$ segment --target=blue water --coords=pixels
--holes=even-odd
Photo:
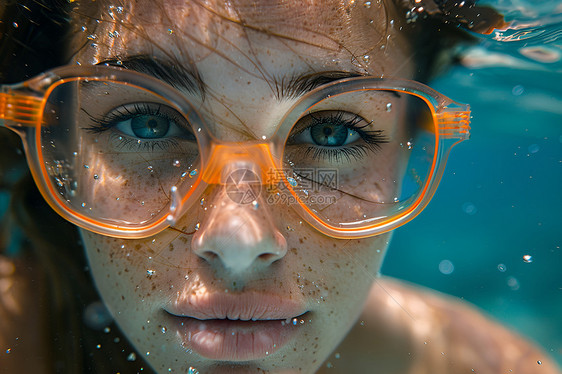
[[[480,44],[464,52],[463,64],[432,83],[433,87],[458,101],[470,103],[473,113],[471,139],[455,148],[451,154],[442,183],[429,207],[415,220],[396,232],[382,272],[461,297],[477,305],[497,319],[540,344],[562,365],[562,63],[562,5],[561,1],[500,0],[486,2],[504,9],[507,20],[512,22],[512,29],[482,38]]]

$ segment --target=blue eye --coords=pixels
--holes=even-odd
[[[181,139],[191,141],[197,141],[194,135],[191,131],[191,127],[184,116],[171,107],[157,103],[132,103],[115,108],[101,119],[92,118],[95,123],[89,130],[98,133],[110,130],[126,136],[135,141],[153,142],[174,139]]]
[[[288,137],[286,145],[299,154],[299,157],[338,163],[345,162],[357,161],[365,157],[370,153],[375,153],[380,149],[382,144],[388,141],[382,130],[373,129],[374,125],[358,115],[350,112],[327,110],[308,114],[299,120]]]
[[[303,138],[309,135],[314,144],[322,146],[337,147],[353,142],[359,138],[359,134],[355,131],[339,123],[326,122],[314,125],[303,132]]]
[[[161,116],[153,115],[140,115],[136,116],[130,120],[130,126],[132,131],[136,137],[143,139],[150,139],[161,138],[166,136],[170,128],[170,123],[169,119]]]

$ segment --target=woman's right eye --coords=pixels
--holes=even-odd
[[[121,106],[113,109],[100,120],[94,119],[95,125],[91,126],[90,130],[94,132],[99,133],[109,130],[122,134],[130,138],[141,141],[163,142],[173,139],[178,139],[192,141],[196,141],[195,135],[191,132],[190,125],[182,115],[175,110],[167,106],[157,103],[135,103]]]

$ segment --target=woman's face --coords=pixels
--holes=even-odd
[[[381,263],[389,238],[388,234],[360,240],[339,240],[323,235],[303,221],[291,206],[261,204],[259,209],[238,206],[219,186],[206,190],[200,202],[179,218],[182,227],[192,228],[189,233],[167,229],[152,237],[135,240],[114,239],[83,230],[82,235],[95,281],[104,301],[120,327],[138,351],[159,372],[188,372],[191,366],[202,373],[235,372],[314,372],[344,337],[362,310],[363,303]],[[273,82],[323,71],[341,71],[381,76],[411,78],[410,54],[391,13],[375,2],[369,5],[329,1],[291,2],[260,1],[253,4],[235,1],[222,4],[178,0],[161,2],[137,1],[123,9],[111,6],[102,7],[98,23],[86,26],[83,34],[76,37],[77,44],[92,34],[74,58],[83,65],[96,64],[108,60],[126,60],[140,55],[174,63],[197,73],[204,87],[205,99],[190,97],[217,138],[226,141],[250,140],[274,134],[276,121],[289,107],[279,101]]]

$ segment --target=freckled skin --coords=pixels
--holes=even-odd
[[[290,206],[261,204],[259,209],[267,209],[274,229],[281,233],[287,245],[287,252],[271,263],[265,263],[259,258],[243,273],[231,274],[219,260],[202,256],[192,249],[193,232],[199,222],[198,235],[209,229],[206,219],[213,209],[219,209],[226,195],[216,192],[214,187],[205,192],[205,204],[193,206],[176,224],[183,232],[167,229],[152,237],[135,240],[109,238],[83,230],[81,232],[95,282],[105,302],[118,324],[137,349],[158,372],[185,372],[191,365],[202,373],[237,372],[313,373],[319,367],[347,333],[359,315],[382,261],[389,239],[389,234],[358,240],[339,240],[325,236],[304,222]],[[172,55],[181,63],[195,62],[209,94],[203,103],[191,97],[218,138],[230,141],[272,135],[276,121],[290,106],[276,101],[267,77],[300,74],[311,71],[348,70],[410,78],[412,69],[407,63],[407,48],[398,48],[400,36],[393,32],[385,52],[370,52],[369,63],[358,66],[353,54],[373,51],[380,37],[346,38],[348,30],[371,27],[363,15],[357,17],[358,26],[350,19],[342,21],[342,6],[322,4],[321,8],[327,30],[316,31],[303,26],[302,32],[295,33],[294,25],[276,25],[275,32],[314,41],[315,45],[254,32],[250,35],[242,28],[210,14],[209,9],[177,1],[178,11],[159,18],[162,8],[152,2],[141,1],[129,5],[121,17],[129,24],[147,17],[156,17],[155,23],[135,23],[137,28],[120,27],[118,23],[101,22],[95,32],[99,35],[96,48],[86,44],[74,58],[85,64],[128,54]],[[175,299],[178,293],[202,288],[210,292],[244,293],[249,292],[272,293],[304,301],[308,314],[294,339],[266,358],[235,364],[210,360],[185,349],[177,335],[161,329],[169,323],[163,308]],[[285,14],[314,17],[315,6],[299,4],[282,10]],[[217,13],[256,20],[254,13],[233,13],[232,9],[217,7]],[[386,15],[374,8],[370,18],[379,24],[384,24]],[[109,31],[118,29],[120,35],[117,41],[107,37]],[[200,39],[204,41],[204,45],[193,42]],[[350,14],[357,10],[349,7]]]

